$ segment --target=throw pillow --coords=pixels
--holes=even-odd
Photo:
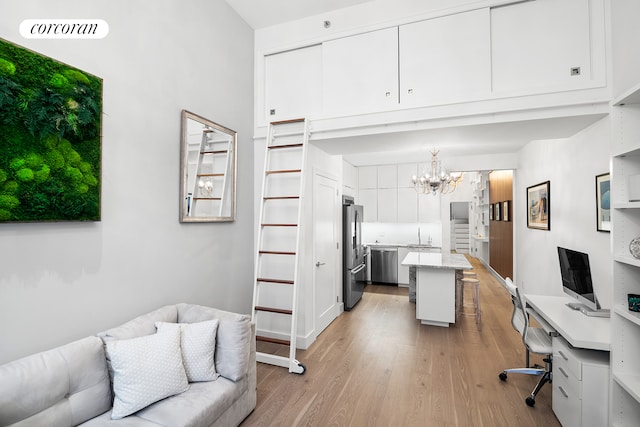
[[[106,343],[106,351],[110,358],[113,371],[113,386],[115,395],[111,419],[120,419],[164,398],[183,392],[189,387],[181,356],[180,343],[180,331],[176,329],[167,329],[152,335],[124,340],[111,341]]]
[[[219,322],[217,319],[194,323],[176,323],[156,322],[156,326],[159,331],[171,328],[180,330],[181,334],[181,346],[183,363],[189,382],[211,381],[217,379],[219,375],[215,369],[215,364],[214,355],[216,344],[216,334]]]

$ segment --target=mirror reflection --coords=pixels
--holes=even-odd
[[[180,215],[180,222],[202,222],[233,221],[235,217],[236,157],[236,144],[237,136],[236,132],[193,113],[182,110],[182,135]]]

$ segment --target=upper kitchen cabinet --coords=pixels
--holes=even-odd
[[[597,33],[598,25],[591,29],[595,34],[590,34],[590,7],[598,2],[583,0],[538,0],[491,9],[492,73],[492,83],[494,95],[503,96],[524,95],[584,88],[589,86],[596,75],[592,73],[592,63],[597,67],[604,67],[604,55],[600,58],[591,58],[592,43],[601,43],[601,38]]]
[[[417,107],[489,98],[491,94],[491,67],[490,12],[488,8],[484,8],[400,26],[399,34],[400,103],[403,108]]]
[[[297,118],[316,118],[322,111],[322,45],[315,45],[307,47],[265,56],[264,91],[265,103],[262,117],[265,124],[274,121]]]
[[[377,167],[377,188],[391,188],[395,189],[398,187],[397,176],[397,171],[398,167],[394,164],[395,165],[383,165]]]
[[[363,166],[357,168],[358,180],[358,189],[378,189],[378,166]]]
[[[383,111],[397,108],[398,104],[398,27],[384,29],[328,41],[322,44],[323,103],[325,116],[332,117]]]

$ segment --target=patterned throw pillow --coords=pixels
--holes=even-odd
[[[155,322],[159,332],[169,328],[181,331],[181,341],[182,357],[185,369],[189,382],[210,381],[217,379],[219,375],[215,369],[215,363],[214,356],[216,344],[216,335],[219,322],[218,319],[194,323],[177,323]]]
[[[110,357],[114,374],[113,385],[115,395],[111,418],[120,419],[164,398],[186,391],[189,387],[181,356],[180,343],[180,333],[178,329],[166,329],[153,335],[149,335],[131,339],[113,341],[106,343],[106,351]]]

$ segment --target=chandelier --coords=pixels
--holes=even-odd
[[[435,149],[431,152],[432,156],[430,173],[423,173],[420,177],[413,175],[412,180],[416,192],[425,194],[430,193],[434,195],[438,193],[444,194],[451,193],[456,189],[458,184],[462,181],[463,176],[463,172],[456,172],[448,173],[441,168],[441,164],[437,157],[439,152],[440,151]]]

